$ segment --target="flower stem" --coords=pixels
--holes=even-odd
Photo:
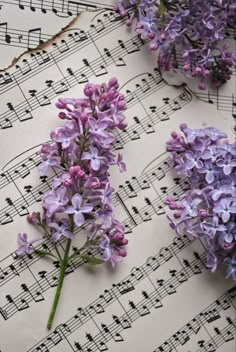
[[[47,325],[47,327],[50,331],[52,324],[56,311],[57,307],[61,293],[61,291],[63,284],[66,270],[68,262],[70,248],[71,244],[71,240],[69,239],[68,239],[64,255],[63,259],[60,266],[60,270],[59,279],[57,287],[55,294],[53,303],[49,317]]]

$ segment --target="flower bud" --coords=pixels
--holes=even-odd
[[[123,240],[124,236],[124,234],[122,233],[117,233],[119,234],[115,234],[112,239],[116,240],[117,241]]]
[[[58,115],[59,118],[62,119],[67,119],[68,118],[65,112],[60,112]]]
[[[82,111],[80,115],[79,116],[79,120],[80,118],[81,122],[86,123],[88,121],[88,117],[87,113],[83,112]]]
[[[127,238],[123,238],[121,242],[122,245],[127,245],[128,243],[128,239]]]
[[[59,99],[58,100],[55,104],[55,106],[59,109],[64,109],[65,108],[65,104],[63,100]]]
[[[204,218],[210,217],[209,216],[209,215],[208,211],[204,209],[200,209],[199,211],[199,215]]]
[[[122,257],[126,257],[127,255],[127,251],[125,249],[121,248],[119,248],[119,255]]]
[[[69,178],[67,178],[63,180],[63,185],[66,187],[70,187],[73,183],[73,181]]]
[[[81,169],[77,172],[77,177],[80,179],[84,179],[85,175],[86,175],[84,171]]]
[[[46,154],[50,152],[50,147],[51,149],[50,145],[46,144],[43,144],[41,148],[41,153]]]
[[[187,124],[183,123],[179,125],[181,126],[180,127],[181,131],[183,131],[187,128],[188,128]]]
[[[183,69],[185,72],[189,70],[190,68],[190,64],[185,64],[183,67]]]
[[[99,187],[100,186],[100,182],[99,179],[94,179],[90,184],[90,188],[93,189],[95,189]]]
[[[196,67],[195,70],[196,75],[197,74],[201,74],[202,72],[202,68],[200,67]]]
[[[158,46],[159,45],[155,42],[151,43],[149,46],[150,50],[154,50],[152,51],[157,50]]]
[[[160,39],[164,41],[165,39],[166,41],[166,37],[165,33],[162,33],[160,37],[162,38]]]
[[[199,87],[200,90],[205,90],[206,88],[206,86],[204,82],[200,82],[198,87]]]
[[[69,173],[72,177],[76,175],[81,169],[79,165],[74,166],[70,167],[69,172]]]
[[[86,84],[86,85],[84,89],[84,92],[85,96],[90,97],[92,97],[95,91],[95,86],[93,84],[90,83]]]
[[[171,132],[171,136],[174,140],[175,139],[178,137],[178,134],[174,131]]]
[[[33,213],[28,215],[27,217],[27,221],[30,223],[35,225],[40,223],[41,221],[41,219],[40,212],[33,212]]]
[[[109,89],[111,87],[115,87],[117,90],[119,87],[119,86],[117,78],[114,77],[110,79],[108,85]]]

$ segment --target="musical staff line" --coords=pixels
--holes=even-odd
[[[151,313],[152,308],[158,309],[163,307],[163,300],[170,295],[177,293],[177,289],[183,284],[195,275],[199,275],[205,267],[204,265],[205,253],[201,255],[194,253],[195,259],[188,263],[187,265],[183,263],[182,268],[178,271],[169,271],[169,278],[165,280],[159,280],[157,279],[155,283],[150,279],[155,289],[149,293],[142,291],[143,299],[136,303],[129,301],[129,305],[131,308],[119,317],[115,316],[112,317],[113,322],[109,325],[101,324],[102,329],[94,336],[89,334],[92,338],[88,338],[88,333],[86,334],[88,342],[81,346],[79,342],[74,343],[75,350],[72,348],[73,351],[89,351],[93,352],[100,351],[103,345],[111,340],[117,338],[117,342],[122,340],[121,332],[132,325],[137,320]],[[68,343],[68,336],[79,328],[84,318],[83,310],[81,309],[82,314],[77,313],[76,316],[58,327],[50,335],[28,350],[28,352],[44,351],[48,351],[60,343],[64,338]],[[62,336],[58,339],[56,345],[53,341],[53,336],[59,335],[59,330]],[[114,297],[119,302],[115,292],[110,295]],[[108,292],[114,290],[118,285],[114,285]],[[121,310],[124,310],[123,305]],[[80,307],[77,311],[80,312]],[[107,345],[105,350],[108,350]]]
[[[210,338],[207,342],[203,341],[200,341],[199,344],[201,347],[195,352],[204,352],[208,350],[209,351],[210,349],[214,351],[227,342],[228,342],[235,339],[236,319],[232,320],[230,318],[226,319],[228,323],[224,328],[220,329],[217,327],[215,327],[215,332],[216,334]]]
[[[48,52],[45,50],[38,51],[35,53],[31,53],[30,57],[26,59],[23,59],[21,63],[17,63],[15,72],[11,73],[0,71],[0,94],[2,94],[17,86],[17,84],[21,84],[31,78],[49,68],[54,66],[55,62],[59,63],[61,61],[68,58],[72,55],[86,47],[91,45],[91,36],[95,42],[96,41],[111,32],[116,30],[125,24],[124,19],[121,19],[119,15],[113,12],[101,12],[102,20],[99,17],[96,24],[91,24],[90,28],[87,32],[83,30],[75,29],[73,34],[71,33],[67,34],[67,39],[63,39],[59,42],[52,43],[52,49]],[[66,51],[64,48],[66,43]],[[68,31],[63,32],[67,33]]]
[[[25,8],[29,8],[33,12],[40,10],[45,15],[48,11],[53,13],[59,16],[63,15],[66,17],[77,15],[82,11],[88,11],[101,9],[111,9],[114,7],[106,2],[95,1],[87,0],[86,1],[82,0],[78,1],[62,0],[42,0],[38,2],[34,0],[2,0],[1,3],[11,5],[18,6],[20,10],[25,10]]]
[[[220,311],[227,311],[230,307],[235,308],[233,304],[235,300],[236,294],[236,285],[230,289],[222,295],[215,301],[197,315],[190,321],[179,330],[172,336],[152,352],[167,352],[168,348],[176,351],[182,352],[178,348],[186,344],[190,339],[192,335],[197,335],[199,332],[205,325],[210,324],[221,318]]]
[[[106,54],[93,60],[89,63],[86,59],[83,60],[84,66],[73,72],[70,68],[67,69],[68,75],[57,81],[48,80],[44,83],[48,87],[38,92],[35,90],[29,92],[31,96],[15,106],[7,102],[8,110],[0,115],[0,125],[1,129],[6,129],[11,128],[16,121],[23,122],[33,118],[32,113],[35,110],[40,107],[51,104],[51,100],[53,99],[62,93],[77,85],[86,83],[91,76],[102,76],[108,74],[107,67],[113,64],[120,67],[119,58],[127,56],[137,50],[140,50],[144,43],[143,41],[136,36],[123,43],[118,43],[117,47],[111,49],[109,58]],[[106,67],[103,65],[105,56],[106,58]]]
[[[232,93],[232,96],[230,96],[219,94],[218,89],[217,92],[213,93],[209,91],[207,93],[199,92],[193,92],[198,98],[213,105],[216,105],[217,109],[217,110],[226,112],[231,113],[233,118],[236,118],[236,97],[234,93]]]
[[[3,22],[5,23],[0,23],[0,45],[4,45],[23,48],[28,49],[33,49],[37,47],[39,45],[51,39],[53,35],[52,35],[41,33],[41,28],[33,28],[28,30],[24,30],[13,28],[8,27],[8,22]]]

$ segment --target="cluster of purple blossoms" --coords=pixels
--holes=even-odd
[[[205,89],[205,81],[208,77],[217,89],[228,80],[229,80],[232,74],[232,68],[236,66],[236,53],[231,52],[228,46],[222,44],[222,40],[226,37],[227,28],[233,28],[236,22],[236,4],[235,0],[119,0],[116,8],[122,16],[128,15],[128,25],[136,21],[136,32],[140,35],[143,40],[151,40],[150,47],[151,50],[159,49],[159,64],[166,70],[174,69],[175,71],[181,68],[181,72],[190,77],[200,77],[199,89]]]
[[[171,221],[171,227],[180,235],[187,234],[190,239],[199,238],[203,240],[207,249],[207,265],[212,271],[216,270],[218,261],[227,265],[227,277],[231,277],[236,281],[236,142],[230,144],[227,139],[227,135],[215,128],[193,129],[188,128],[186,124],[181,124],[180,128],[184,135],[172,132],[172,139],[167,142],[167,149],[171,154],[171,164],[178,174],[186,176],[189,181],[190,188],[179,201],[172,196],[167,196],[166,203],[173,212],[173,219],[169,217]]]
[[[118,92],[119,85],[116,78],[112,78],[107,84],[95,85],[89,83],[84,87],[84,98],[61,98],[57,101],[56,107],[61,110],[58,117],[66,122],[51,132],[51,143],[44,144],[41,149],[41,155],[42,161],[39,167],[40,173],[46,175],[51,168],[57,171],[57,176],[53,180],[50,190],[43,194],[42,201],[43,215],[35,212],[28,217],[28,221],[43,230],[45,236],[55,243],[64,237],[70,240],[74,238],[77,229],[82,226],[88,228],[88,237],[84,247],[88,251],[92,249],[98,252],[101,256],[102,261],[110,261],[113,265],[126,255],[126,251],[123,247],[129,242],[124,236],[124,226],[115,219],[112,203],[112,196],[114,189],[110,186],[109,175],[109,169],[111,165],[118,165],[121,172],[125,171],[126,167],[121,154],[115,155],[112,150],[115,139],[114,130],[118,128],[123,130],[127,127],[123,113],[126,108],[124,96]],[[27,241],[27,234],[18,234],[19,247],[16,254],[32,253],[34,241]]]

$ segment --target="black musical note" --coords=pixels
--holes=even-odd
[[[10,34],[8,32],[8,26],[7,22],[3,22],[5,23],[0,23],[0,34],[1,36],[3,32],[4,43],[7,44],[11,44],[11,39],[12,39]]]

